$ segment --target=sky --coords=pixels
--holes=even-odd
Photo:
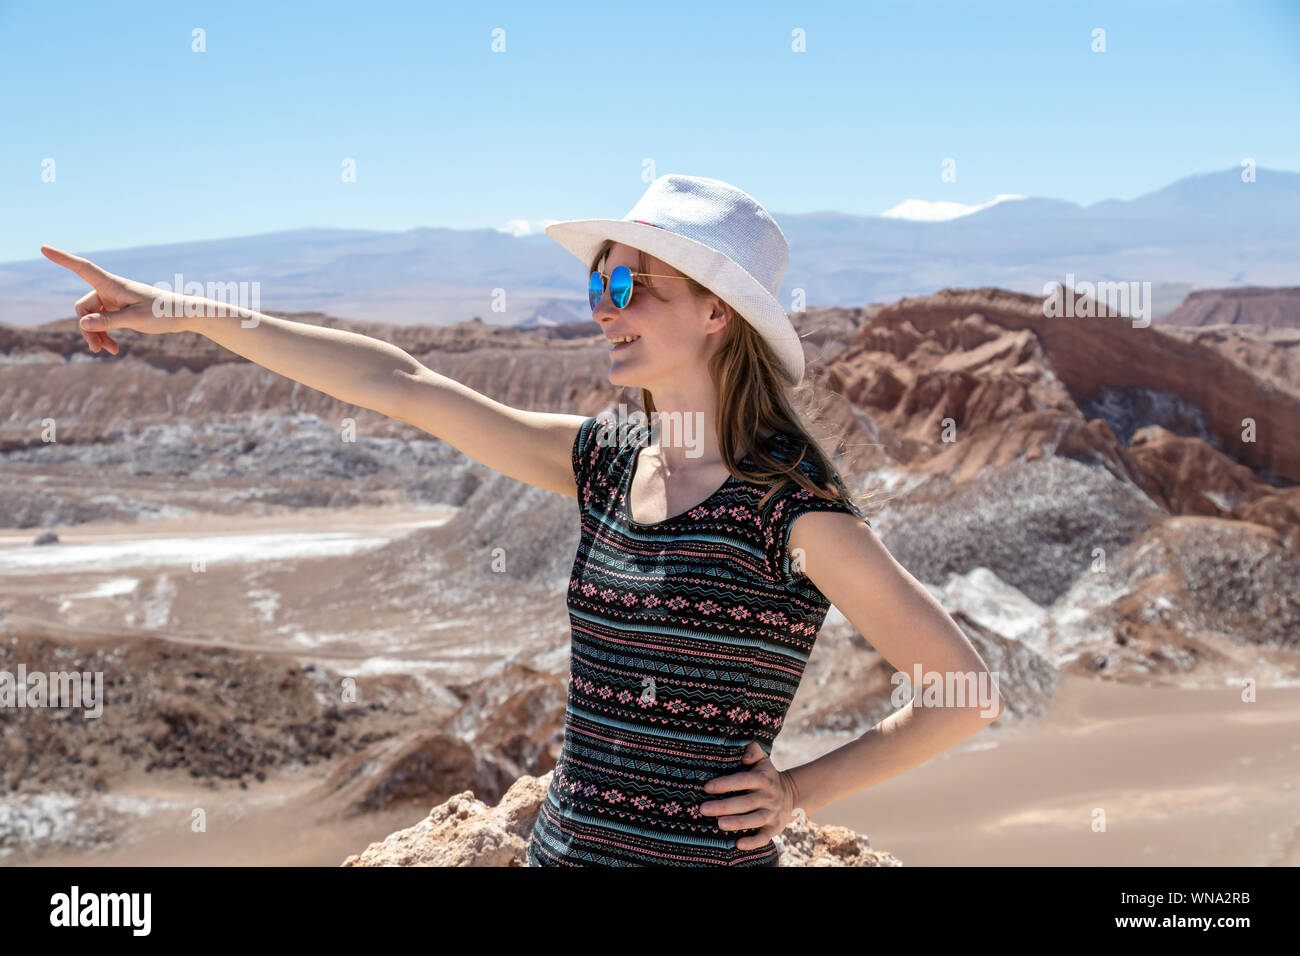
[[[638,4],[231,2],[0,2],[0,262],[36,258],[42,242],[80,253],[317,226],[399,230],[431,226],[535,231],[553,219],[624,216],[656,174],[684,173],[724,180],[748,192],[774,213],[933,214],[935,203],[976,206],[1003,196],[1044,196],[1088,204],[1109,198],[1131,199],[1189,175],[1239,166],[1248,157],[1264,168],[1300,170],[1300,0],[1127,0],[1120,2],[673,2]]]

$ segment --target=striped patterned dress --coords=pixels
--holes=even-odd
[[[728,796],[703,791],[706,780],[748,769],[740,757],[754,739],[770,754],[830,604],[809,578],[791,568],[787,537],[795,518],[808,511],[846,511],[866,520],[856,505],[827,501],[789,482],[758,509],[768,486],[731,477],[704,503],[661,522],[641,525],[630,517],[629,491],[640,445],[627,438],[629,426],[590,417],[582,424],[572,450],[582,531],[566,598],[573,632],[562,752],[526,849],[529,866],[777,866],[775,842],[750,850],[736,849],[736,841],[759,830],[721,830],[716,816],[700,813],[699,805]],[[780,458],[791,450],[787,436],[773,435],[767,447]],[[804,463],[810,478],[819,479],[811,463]]]

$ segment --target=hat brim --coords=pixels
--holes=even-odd
[[[664,262],[708,288],[730,305],[765,339],[792,384],[799,384],[804,374],[804,352],[796,330],[780,302],[744,268],[723,254],[694,240],[663,228],[625,220],[589,219],[554,223],[544,228],[547,235],[582,261],[584,268],[589,268],[599,247],[607,239],[636,248]]]

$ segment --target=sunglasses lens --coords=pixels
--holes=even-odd
[[[613,270],[610,280],[610,294],[615,305],[621,309],[626,308],[632,295],[633,284],[631,270],[626,266],[619,266]]]
[[[598,271],[593,271],[589,280],[589,300],[591,308],[594,312],[601,299],[604,289],[603,279],[601,275]]]

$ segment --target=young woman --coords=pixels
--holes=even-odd
[[[803,347],[777,297],[788,261],[787,242],[768,212],[744,192],[718,180],[672,175],[658,178],[624,219],[557,222],[546,232],[588,266],[592,316],[610,342],[610,384],[639,388],[651,439],[636,420],[610,421],[507,407],[421,365],[401,349],[363,335],[311,326],[171,294],[106,272],[85,260],[46,246],[41,251],[94,287],[75,306],[89,347],[118,353],[108,331],[196,332],[267,368],[338,398],[415,425],[501,473],[578,500],[581,536],[567,594],[573,640],[563,749],[526,850],[529,866],[776,866],[779,852],[773,840],[802,808],[807,814],[927,760],[994,721],[1003,708],[996,692],[958,701],[921,694],[857,739],[802,766],[779,771],[768,758],[831,602],[900,673],[988,687],[989,673],[976,651],[930,593],[890,556],[790,401],[804,373]]]

